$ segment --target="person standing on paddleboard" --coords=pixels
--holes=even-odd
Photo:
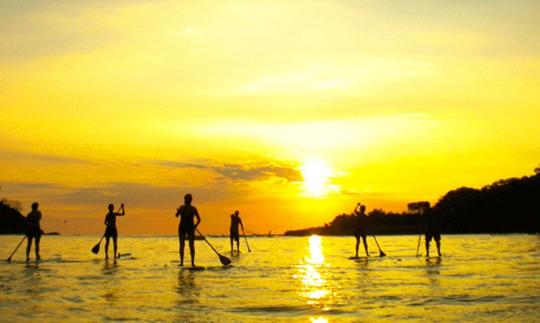
[[[233,245],[233,241],[236,241],[237,247],[237,253],[240,253],[239,247],[240,243],[239,242],[240,238],[239,231],[239,225],[241,226],[243,231],[244,231],[244,227],[241,219],[239,216],[239,212],[237,209],[232,215],[231,213],[230,238],[231,252],[232,254],[234,250]]]
[[[178,217],[180,216],[180,221],[178,230],[179,240],[180,266],[183,266],[185,241],[187,237],[189,241],[189,245],[191,260],[192,267],[195,267],[195,231],[201,221],[201,219],[195,206],[191,205],[192,201],[192,195],[188,193],[184,197],[184,204],[178,208],[175,216]],[[194,218],[196,218],[198,222],[194,223]]]
[[[109,212],[106,215],[104,223],[106,226],[105,236],[106,240],[105,245],[105,259],[108,259],[108,250],[110,238],[113,238],[114,258],[117,258],[117,243],[118,233],[116,225],[116,216],[125,216],[124,205],[122,203],[119,212],[114,212],[114,205],[109,203],[108,208]]]
[[[441,226],[439,216],[436,215],[431,207],[429,207],[424,211],[423,215],[425,219],[425,241],[426,257],[430,257],[429,256],[430,243],[432,239],[435,240],[437,251],[439,258],[441,255]]]
[[[35,252],[36,260],[41,260],[39,252],[40,246],[40,240],[42,233],[40,226],[40,221],[42,217],[42,213],[38,210],[39,206],[38,202],[34,202],[31,206],[32,210],[26,217],[27,225],[27,230],[26,234],[27,238],[26,259],[27,261],[31,258],[29,257],[31,249],[33,238],[35,241]]]
[[[358,257],[360,238],[361,237],[365,251],[366,257],[369,257],[367,241],[368,220],[365,212],[366,206],[358,202],[354,210],[353,221],[354,225],[354,229],[353,233],[356,239],[355,252],[355,257]]]

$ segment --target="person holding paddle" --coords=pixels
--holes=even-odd
[[[118,233],[116,225],[116,216],[125,216],[124,205],[123,203],[118,211],[119,212],[114,212],[114,205],[109,203],[108,208],[109,212],[106,215],[104,223],[106,226],[106,230],[104,235],[106,239],[105,246],[105,259],[108,259],[108,250],[110,238],[114,239],[113,240],[114,252],[114,258],[117,258],[117,241]]]
[[[240,253],[239,247],[240,243],[239,242],[240,238],[239,231],[239,225],[241,226],[243,231],[244,231],[244,227],[241,219],[239,216],[239,212],[237,209],[232,215],[231,213],[230,237],[231,253],[235,252],[234,251],[233,245],[233,241],[236,241],[237,247],[237,253]]]
[[[354,229],[353,233],[356,239],[355,252],[355,257],[358,258],[359,245],[361,236],[363,244],[365,251],[366,257],[370,257],[369,256],[367,241],[367,237],[368,221],[367,216],[365,212],[366,206],[358,202],[353,212],[354,213],[353,217]]]
[[[185,241],[186,237],[189,241],[189,246],[191,259],[191,263],[192,267],[195,267],[195,231],[201,221],[201,219],[195,206],[192,205],[192,195],[188,193],[184,197],[184,204],[178,208],[175,216],[178,217],[180,216],[180,221],[178,230],[179,238],[179,242],[180,266],[183,266],[184,255]],[[195,224],[193,219],[196,218],[197,222]]]
[[[423,215],[425,220],[425,241],[426,257],[430,257],[429,252],[431,239],[435,240],[438,256],[441,257],[441,227],[439,217],[435,215],[432,208],[428,206],[428,208],[424,211]]]
[[[38,202],[34,202],[31,206],[32,210],[26,217],[27,223],[27,230],[26,234],[27,240],[26,256],[26,260],[29,261],[31,257],[29,257],[31,249],[32,244],[32,240],[35,239],[35,252],[36,260],[41,260],[39,252],[40,246],[40,240],[42,233],[40,226],[40,221],[42,217],[42,213],[38,210],[39,206]]]

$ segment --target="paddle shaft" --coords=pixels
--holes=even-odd
[[[387,255],[381,250],[381,249],[375,236],[376,235],[372,235],[372,236],[374,239],[378,248],[379,252],[381,256],[382,257]]]
[[[195,229],[196,231],[203,239],[211,248],[217,255],[221,256],[217,250],[213,247],[203,234],[197,229]]]
[[[372,235],[373,239],[374,237],[374,241],[375,241],[377,246],[380,252],[381,249],[375,236],[376,235]]]
[[[8,262],[12,260],[11,259],[21,245],[24,241],[26,238],[26,234],[16,247],[14,251],[12,253],[7,260]]]
[[[251,252],[248,242],[245,232],[243,227],[242,226],[243,235],[247,246],[248,252]]]
[[[418,228],[419,235],[418,238],[416,254],[417,258],[419,255],[419,253],[421,241],[422,230],[421,232],[422,226],[422,215],[424,214],[420,214],[420,218]]]

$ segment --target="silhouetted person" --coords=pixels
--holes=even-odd
[[[196,208],[191,205],[192,201],[192,195],[188,193],[184,197],[184,204],[178,208],[176,213],[176,217],[180,216],[180,221],[178,231],[180,248],[179,246],[180,260],[180,266],[183,266],[185,242],[186,236],[189,241],[189,246],[191,258],[191,263],[192,267],[195,267],[195,247],[194,243],[195,239],[195,230],[201,221],[200,217]],[[197,222],[195,224],[193,219],[196,218]]]
[[[440,246],[441,248],[441,225],[439,216],[434,213],[432,208],[427,208],[423,214],[425,221],[425,239],[426,257],[429,257],[430,240],[434,239],[436,244],[438,256],[441,256]]]
[[[358,203],[354,210],[354,235],[356,239],[355,252],[355,257],[358,257],[360,238],[361,236],[365,252],[367,258],[369,255],[368,250],[367,239],[368,221],[367,216],[365,212],[366,208],[365,206]]]
[[[236,241],[237,246],[237,250],[238,254],[240,252],[239,247],[240,243],[239,224],[242,228],[243,231],[244,229],[243,224],[241,219],[239,216],[239,211],[237,210],[232,214],[231,215],[230,236],[231,253],[233,253],[233,241]]]
[[[105,245],[105,259],[108,259],[108,254],[109,242],[112,237],[113,242],[114,254],[114,258],[118,257],[117,256],[117,243],[118,233],[116,225],[116,216],[125,216],[124,205],[125,204],[121,204],[120,210],[118,210],[122,212],[114,212],[114,205],[109,203],[108,208],[109,212],[106,215],[104,223],[106,226],[105,236],[106,240]]]
[[[27,233],[26,231],[27,240],[26,259],[27,261],[31,258],[29,257],[30,253],[32,244],[32,240],[35,239],[35,252],[36,260],[40,260],[39,248],[40,244],[40,240],[42,233],[40,226],[40,221],[42,217],[41,213],[38,209],[40,205],[36,202],[31,204],[32,211],[26,216],[27,224]]]

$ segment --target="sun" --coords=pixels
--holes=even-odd
[[[307,196],[314,197],[321,197],[325,195],[332,189],[332,185],[330,185],[330,178],[332,175],[332,171],[330,167],[323,161],[319,159],[311,159],[306,161],[300,169],[303,177],[303,183],[304,191]]]

